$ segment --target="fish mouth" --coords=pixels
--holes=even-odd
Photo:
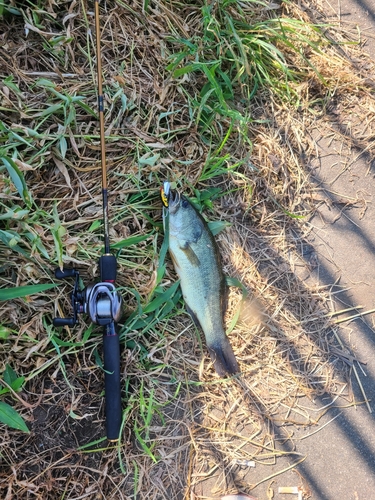
[[[180,193],[176,190],[170,190],[168,196],[168,206],[170,213],[174,213],[178,210],[180,203],[181,197]]]
[[[181,196],[178,190],[170,190],[168,196],[168,200],[169,206],[174,206],[178,204],[179,204]]]

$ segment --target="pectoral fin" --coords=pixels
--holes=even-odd
[[[183,251],[189,261],[193,266],[198,267],[200,266],[200,261],[188,242],[187,241],[183,247],[180,247],[182,251]]]

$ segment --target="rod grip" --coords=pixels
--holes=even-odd
[[[117,261],[115,256],[111,254],[106,254],[99,257],[100,276],[102,282],[110,282],[114,283],[116,279],[117,271]]]
[[[107,439],[110,441],[114,441],[118,440],[120,431],[122,417],[121,404],[120,366],[120,349],[119,338],[118,334],[108,335],[104,332],[103,343],[104,359],[105,381],[105,402],[106,424],[106,429]]]

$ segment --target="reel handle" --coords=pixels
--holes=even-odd
[[[63,268],[62,270],[59,268],[55,268],[55,277],[58,279],[75,278],[74,288],[71,294],[71,300],[73,313],[72,317],[65,318],[57,317],[53,318],[53,326],[58,327],[66,326],[73,327],[77,322],[77,315],[82,309],[83,298],[80,292],[78,287],[79,279],[79,271],[73,268]]]

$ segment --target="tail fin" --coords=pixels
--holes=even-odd
[[[209,352],[215,367],[216,372],[222,377],[229,375],[233,375],[240,372],[240,369],[232,348],[230,344],[228,339],[225,337],[221,342],[208,346]]]

